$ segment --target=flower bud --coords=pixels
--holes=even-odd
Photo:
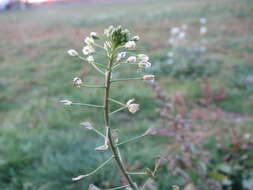
[[[90,35],[92,38],[96,40],[100,38],[99,37],[97,33],[95,32],[91,32]]]
[[[89,56],[85,59],[89,62],[87,63],[94,63],[94,57],[92,56]]]
[[[131,39],[134,41],[135,41],[135,42],[140,40],[140,37],[139,36],[135,36]]]
[[[89,130],[93,130],[93,128],[90,122],[83,122],[79,124]]]
[[[89,55],[95,52],[95,49],[91,46],[88,45],[86,46],[82,49],[83,54],[85,55]]]
[[[79,77],[75,77],[73,80],[73,83],[74,87],[80,88],[83,82],[82,81]]]
[[[127,60],[128,63],[135,63],[137,59],[135,56],[130,56]]]
[[[61,104],[62,102],[63,104],[68,106],[72,105],[72,102],[68,100],[64,99],[66,100],[60,100]]]
[[[139,61],[147,61],[145,62],[149,61],[149,57],[147,55],[143,54],[141,54],[137,55],[138,62]]]
[[[126,56],[126,52],[121,52],[119,53],[118,54],[116,60],[118,61],[122,61]]]
[[[96,151],[104,151],[108,149],[108,145],[106,144],[103,145],[95,148]]]
[[[137,46],[136,45],[135,41],[129,41],[123,46],[127,49],[133,49]]]
[[[153,75],[145,75],[142,77],[145,82],[152,82],[150,83],[154,82],[155,78],[155,76]]]
[[[86,37],[84,41],[86,44],[91,46],[95,44],[93,43],[95,43],[93,38],[91,37]]]
[[[66,52],[71,56],[78,56],[79,55],[77,51],[73,49],[71,49]]]
[[[150,62],[142,61],[138,63],[139,68],[147,68],[151,67],[151,63]]]

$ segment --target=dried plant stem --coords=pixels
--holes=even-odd
[[[110,57],[109,55],[108,67],[107,65],[107,71],[105,75],[105,86],[104,103],[104,113],[105,127],[108,127],[108,136],[109,144],[114,156],[114,158],[117,164],[124,176],[128,182],[130,187],[134,190],[138,190],[138,188],[134,183],[130,176],[128,175],[123,163],[117,150],[117,146],[113,139],[112,133],[110,127],[109,108],[109,96],[111,81],[111,76],[113,61],[114,57],[114,53],[112,53]]]

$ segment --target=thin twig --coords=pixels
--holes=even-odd
[[[102,108],[105,106],[99,105],[88,104],[78,103],[72,103],[72,105],[86,106],[89,107]]]
[[[77,181],[89,176],[92,175],[102,168],[113,159],[114,156],[111,156],[109,159],[104,162],[97,168],[91,172],[87,174],[78,176],[79,177],[72,178],[73,181]]]

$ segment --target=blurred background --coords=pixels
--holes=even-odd
[[[110,188],[124,183],[124,179],[113,163],[97,174],[79,182],[72,182],[70,178],[92,170],[107,157],[109,153],[94,152],[94,148],[102,143],[95,134],[79,126],[79,122],[88,121],[103,132],[103,118],[102,111],[71,106],[67,107],[58,104],[59,100],[64,98],[79,102],[101,104],[101,90],[73,89],[72,81],[74,77],[79,76],[89,83],[100,84],[101,78],[88,65],[66,53],[68,49],[76,49],[81,53],[84,38],[93,31],[103,34],[103,29],[111,25],[122,25],[141,38],[136,52],[149,54],[153,66],[144,72],[156,75],[156,84],[146,85],[142,83],[121,83],[114,86],[113,97],[124,102],[133,97],[142,107],[136,116],[123,111],[115,116],[112,122],[113,128],[119,129],[119,140],[125,140],[143,133],[150,127],[154,127],[157,134],[122,147],[122,154],[130,171],[140,171],[148,167],[153,169],[156,158],[160,157],[160,165],[157,177],[146,186],[146,190],[161,190],[170,189],[173,184],[179,185],[181,189],[190,190],[253,190],[253,151],[252,147],[253,97],[253,1],[249,0],[79,0],[0,0],[0,190],[82,190],[87,189],[89,183],[93,183],[102,188]],[[132,66],[126,65],[120,69],[124,70],[123,76],[134,76],[143,72]],[[142,176],[136,176],[136,180],[140,185],[146,181]]]

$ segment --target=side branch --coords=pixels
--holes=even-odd
[[[83,175],[81,175],[77,177],[72,178],[73,181],[77,181],[83,179],[84,179],[84,178],[94,174],[95,173],[102,168],[112,160],[114,156],[111,156],[110,158],[103,163],[97,168],[93,171],[87,174]]]

